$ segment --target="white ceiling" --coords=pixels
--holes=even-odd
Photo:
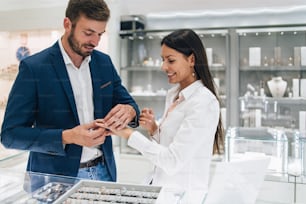
[[[68,0],[25,0],[27,1],[21,0],[0,0],[0,11],[5,11],[20,10],[38,8],[53,7],[66,6]]]
[[[227,10],[249,8],[259,8],[282,7],[290,7],[295,6],[306,5],[306,0],[121,0],[122,3],[128,11],[132,14],[143,14],[158,13],[162,13],[166,14],[170,12],[193,11],[218,10]]]
[[[289,7],[304,5],[306,6],[306,0],[187,0],[121,0],[105,0],[110,4],[120,5],[127,14],[147,14],[162,13],[166,14],[171,12],[194,11],[217,10],[231,9],[254,8],[287,7]],[[19,10],[36,8],[59,7],[65,7],[68,1],[69,0],[4,0],[0,0],[0,12],[3,11]]]

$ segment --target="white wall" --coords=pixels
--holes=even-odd
[[[4,32],[0,32],[0,69],[4,69],[9,66],[13,64],[17,64],[19,63],[16,57],[16,51],[21,45],[21,39],[20,34],[27,34],[28,37],[26,45],[30,50],[32,54],[36,53],[50,46],[56,42],[64,32],[63,29],[56,29],[52,30],[48,30],[40,30],[22,31]],[[102,36],[99,46],[96,49],[106,52],[108,51],[108,33]]]
[[[16,51],[21,45],[21,39],[20,35],[25,33],[29,36],[28,37],[26,45],[30,50],[31,54],[41,51],[44,48],[54,43],[58,38],[60,36],[61,30],[34,30],[30,31],[22,31],[4,32],[0,32],[0,67],[1,69],[5,69],[9,66],[13,64],[17,64],[19,63],[16,57]]]
[[[41,8],[21,10],[1,11],[0,14],[0,26],[1,24],[0,31],[13,31],[34,30],[57,29],[62,27],[63,18],[65,13],[65,7],[52,7],[50,8]]]

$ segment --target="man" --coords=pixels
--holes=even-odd
[[[103,118],[115,128],[120,129],[128,125],[134,127],[138,126],[137,120],[139,113],[138,106],[122,85],[119,77],[108,55],[95,50],[106,27],[109,16],[109,10],[104,0],[70,0],[66,12],[66,16],[63,23],[65,31],[61,39],[52,46],[35,55],[31,56],[20,62],[18,75],[12,89],[9,97],[1,133],[1,141],[5,147],[31,151],[30,152],[27,168],[28,171],[70,176],[76,176],[82,178],[110,181],[116,181],[116,167],[112,147],[112,137],[105,137],[110,133],[102,128],[98,128],[93,121],[97,118]]]

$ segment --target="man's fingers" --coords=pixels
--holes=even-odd
[[[111,109],[111,110],[104,118],[105,121],[107,122],[112,118],[117,115],[117,114],[120,110],[120,106],[122,105],[118,104],[120,105],[117,105]]]

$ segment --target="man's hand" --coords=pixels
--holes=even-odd
[[[131,122],[136,115],[136,111],[134,109],[131,105],[123,104],[118,104],[104,117],[103,121],[105,126],[113,130],[117,129],[118,130],[122,129],[127,126],[129,122]]]
[[[107,135],[110,135],[110,132],[104,128],[97,126],[95,122],[91,123],[77,126],[71,129],[65,130],[63,131],[62,136],[63,140],[63,144],[76,144],[81,146],[92,147],[98,145],[103,144]]]
[[[128,139],[133,132],[134,131],[130,128],[126,127],[119,129],[121,130],[117,129],[113,129],[109,127],[105,124],[104,119],[96,119],[96,125],[102,128],[104,128],[111,131],[111,134],[116,135],[122,137],[126,139]]]

